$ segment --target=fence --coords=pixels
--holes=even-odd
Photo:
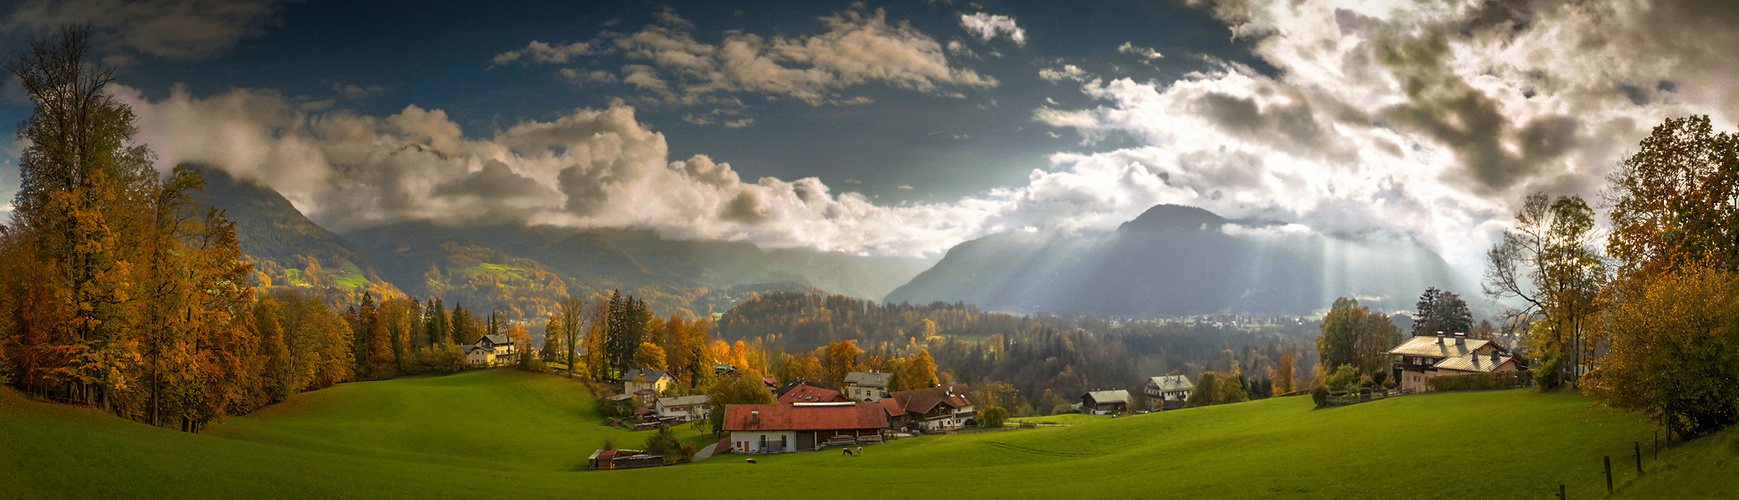
[[[1414,390],[1407,389],[1403,390],[1374,391],[1370,390],[1354,391],[1338,394],[1331,393],[1319,407],[1339,406],[1379,400],[1392,397],[1414,394]]]
[[[1549,492],[1554,498],[1565,499],[1572,497],[1608,495],[1628,485],[1633,481],[1648,474],[1650,470],[1670,469],[1670,466],[1660,466],[1660,454],[1686,442],[1666,430],[1656,429],[1650,434],[1636,436],[1632,440],[1619,442],[1602,447],[1602,455],[1577,457],[1577,461],[1587,467],[1577,466],[1575,476],[1559,479]]]

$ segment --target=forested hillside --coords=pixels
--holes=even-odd
[[[378,296],[389,298],[402,297],[403,293],[372,264],[369,258],[348,241],[309,220],[278,192],[249,181],[235,178],[221,169],[195,165],[189,165],[203,175],[206,187],[193,195],[197,202],[224,210],[227,217],[234,222],[241,249],[255,263],[256,279],[262,289],[293,288],[325,298],[334,305],[348,302],[359,286]]]
[[[1092,388],[1139,388],[1146,378],[1176,372],[1195,377],[1206,370],[1233,377],[1252,395],[1265,394],[1275,366],[1291,352],[1291,370],[1301,386],[1311,378],[1318,360],[1313,342],[1318,332],[1315,322],[1286,319],[1256,319],[1231,317],[1185,321],[1140,321],[1116,324],[1090,317],[1066,318],[1044,314],[1020,316],[982,311],[965,304],[932,303],[927,305],[883,304],[838,296],[773,293],[749,299],[723,315],[717,322],[717,337],[724,340],[774,338],[770,347],[796,353],[801,358],[832,343],[854,341],[870,360],[927,351],[944,377],[957,382],[1004,382],[1018,390],[1018,399],[1041,413],[1051,410],[1043,401],[1047,391],[1067,401]]]

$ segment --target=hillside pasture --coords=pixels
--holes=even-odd
[[[1097,497],[1160,493],[1190,497],[1547,497],[1563,482],[1575,499],[1604,495],[1599,457],[1624,451],[1653,430],[1640,415],[1598,408],[1586,397],[1519,390],[1418,395],[1315,411],[1308,398],[1290,397],[1118,418],[1068,418],[1069,427],[917,437],[866,447],[863,457],[844,457],[834,451],[756,457],[758,465],[731,454],[690,465],[623,471],[583,471],[583,459],[607,437],[622,447],[638,447],[648,433],[604,427],[585,386],[558,376],[489,369],[455,375],[348,384],[304,394],[260,412],[214,425],[206,435],[192,435],[112,418],[87,409],[30,401],[12,391],[0,391],[0,482],[22,497],[228,497],[580,497],[627,493],[676,498],[733,498],[829,494],[848,497],[962,495],[1021,498],[1075,496],[1090,486]],[[1677,469],[1689,478],[1715,472],[1701,460],[1685,460]],[[711,442],[685,425],[678,432],[684,442]]]

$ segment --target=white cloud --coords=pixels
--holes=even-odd
[[[138,1],[108,0],[26,0],[15,7],[2,25],[7,29],[34,32],[59,28],[64,25],[90,24],[95,33],[98,44],[118,53],[110,57],[110,63],[124,61],[132,52],[176,60],[205,59],[228,51],[244,38],[257,35],[281,22],[277,15],[284,0],[160,0]]]
[[[1131,42],[1127,41],[1120,45],[1117,49],[1119,53],[1130,54],[1141,58],[1145,61],[1149,61],[1155,59],[1163,58],[1164,56],[1153,48],[1148,47],[1136,46]]]
[[[629,62],[619,72],[620,80],[650,95],[653,103],[671,106],[743,106],[735,94],[749,93],[793,99],[813,105],[862,103],[863,97],[842,95],[846,89],[872,83],[937,95],[954,95],[953,88],[996,87],[997,79],[949,63],[945,46],[904,22],[889,22],[883,9],[870,12],[857,8],[820,18],[827,31],[815,35],[791,37],[728,31],[717,44],[696,40],[693,24],[669,9],[659,12],[660,22],[629,34],[605,32],[589,52],[621,56]],[[591,81],[607,81],[596,73],[564,68],[561,73],[571,79],[583,74]],[[523,58],[518,50],[497,56],[496,64]],[[567,59],[537,58],[534,62],[560,64]]]
[[[1000,36],[1005,36],[1019,46],[1024,46],[1026,42],[1026,35],[1024,30],[1017,25],[1015,19],[1009,16],[988,14],[980,12],[973,14],[962,14],[960,22],[962,27],[967,31],[977,36],[984,42],[988,42]]]
[[[1040,69],[1039,76],[1043,79],[1054,82],[1064,80],[1072,80],[1080,82],[1086,82],[1089,76],[1085,71],[1074,65],[1064,65],[1061,69],[1045,68]]]
[[[561,64],[566,63],[572,58],[593,54],[591,44],[586,42],[576,42],[564,45],[560,44],[554,45],[534,40],[524,48],[504,52],[495,56],[491,62],[493,66],[501,66],[524,59],[532,62]]]

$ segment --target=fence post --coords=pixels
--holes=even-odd
[[[1613,484],[1612,477],[1610,455],[1603,456],[1604,462],[1604,470],[1606,478],[1606,483],[1609,493],[1613,493]]]
[[[1565,489],[1565,485],[1562,483],[1560,483],[1558,493],[1558,498],[1561,500],[1566,500]]]
[[[1654,445],[1653,458],[1658,460],[1658,456],[1660,449],[1660,444],[1659,431],[1657,428],[1654,432]]]
[[[1639,476],[1643,473],[1641,456],[1640,455],[1640,442],[1633,442],[1633,445],[1635,453],[1635,459],[1637,471]]]

